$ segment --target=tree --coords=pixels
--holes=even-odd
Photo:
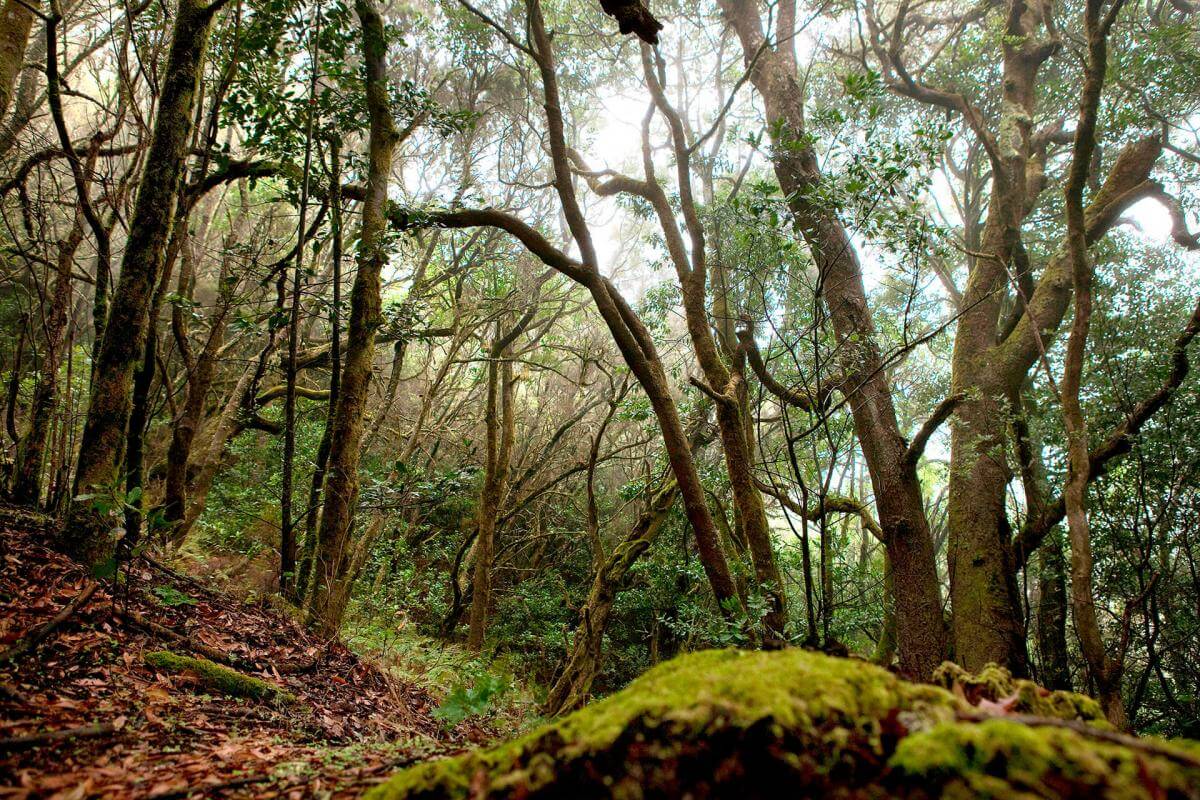
[[[112,521],[97,507],[96,498],[120,492],[125,432],[130,415],[133,372],[141,359],[148,333],[150,298],[161,271],[174,218],[190,142],[198,83],[203,66],[212,19],[226,0],[206,4],[190,0],[180,0],[172,30],[171,46],[144,174],[140,182],[130,234],[94,370],[95,374],[74,480],[76,498],[61,537],[61,545],[70,554],[91,565],[102,565],[112,557],[116,543]]]
[[[381,323],[380,274],[387,260],[387,190],[393,156],[399,137],[392,120],[388,97],[387,44],[382,18],[370,0],[356,0],[355,10],[361,22],[364,83],[370,123],[367,182],[362,206],[358,266],[352,290],[343,367],[331,430],[329,458],[325,481],[324,504],[314,565],[315,577],[311,610],[313,626],[326,634],[336,632],[348,601],[350,574],[347,553],[358,496],[358,466],[364,409],[371,375],[376,331]]]
[[[783,45],[774,46],[767,40],[755,4],[746,0],[722,0],[721,8],[742,46],[750,79],[763,101],[774,146],[773,168],[792,212],[796,229],[805,240],[817,265],[824,302],[840,343],[841,375],[838,382],[852,411],[859,442],[870,471],[895,588],[900,667],[905,674],[926,678],[943,659],[946,653],[940,594],[932,543],[913,455],[898,425],[886,368],[875,338],[876,329],[867,300],[861,266],[849,235],[837,218],[818,202],[813,192],[820,178],[816,153],[805,129],[802,88],[797,73],[790,32],[795,20],[794,3],[785,3],[780,19]]]

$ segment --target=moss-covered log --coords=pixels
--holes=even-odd
[[[284,704],[296,703],[295,696],[271,682],[244,674],[206,659],[187,656],[167,651],[156,651],[145,654],[144,659],[149,666],[167,672],[184,672],[194,675],[205,688],[227,695]]]
[[[943,673],[956,690],[909,683],[871,664],[801,651],[749,652],[726,650],[690,654],[653,669],[621,692],[505,745],[405,770],[367,795],[370,800],[411,798],[800,797],[869,798],[984,797],[1200,798],[1200,746],[1190,743],[1146,743],[1145,748],[1103,727],[1087,728],[1099,709],[1085,698],[1037,690],[998,671],[964,688],[957,673]],[[966,699],[993,691],[1021,693],[1042,712],[1061,712],[1064,717],[1039,725],[986,715]]]

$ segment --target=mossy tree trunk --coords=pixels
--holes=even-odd
[[[1061,252],[1046,263],[1036,281],[1021,242],[1021,229],[1047,185],[1045,170],[1049,139],[1033,125],[1041,113],[1037,107],[1039,70],[1062,45],[1061,37],[1036,6],[1013,1],[1006,11],[1000,86],[1004,97],[995,131],[989,130],[980,111],[957,95],[943,94],[897,78],[892,86],[901,94],[960,113],[988,155],[990,179],[988,210],[977,249],[982,256],[973,258],[960,306],[952,360],[952,393],[963,397],[952,428],[948,502],[951,597],[955,656],[969,669],[979,669],[989,662],[1005,664],[1017,674],[1028,673],[1025,624],[1016,578],[1033,548],[1028,541],[1014,549],[1005,494],[1010,481],[1008,423],[1014,412],[1013,399],[1061,326],[1072,292],[1070,259]],[[1099,239],[1151,183],[1147,179],[1161,147],[1153,138],[1128,143],[1084,212],[1081,227],[1085,248]],[[1005,297],[1015,274],[1021,297],[1010,320],[1002,318]],[[898,37],[905,36],[902,19],[893,25]]]
[[[330,308],[330,374],[329,397],[324,428],[319,445],[310,486],[308,510],[306,517],[305,537],[297,577],[296,599],[298,604],[304,604],[308,596],[318,536],[319,507],[324,485],[330,450],[335,408],[340,391],[341,367],[341,296],[343,245],[341,185],[341,140],[335,139],[330,142],[329,197],[331,220],[332,302]]]
[[[0,118],[6,114],[12,102],[16,81],[24,65],[25,55],[34,19],[30,6],[38,7],[38,0],[6,0],[0,11]]]
[[[180,0],[175,16],[169,55],[145,170],[139,188],[119,280],[108,311],[104,335],[98,348],[93,386],[81,440],[75,480],[75,495],[90,493],[113,495],[121,484],[124,441],[131,411],[132,376],[142,357],[147,338],[151,297],[161,270],[177,206],[191,136],[198,83],[204,64],[212,19],[225,0],[205,4],[192,0]],[[105,563],[114,553],[113,521],[101,513],[92,501],[75,501],[60,540],[64,551],[92,565]]]
[[[361,23],[366,95],[370,124],[367,183],[362,207],[358,267],[351,295],[351,307],[339,394],[335,405],[324,500],[315,561],[311,624],[325,635],[337,632],[349,593],[340,585],[349,579],[348,547],[358,494],[358,467],[363,418],[372,371],[376,330],[381,322],[380,274],[387,260],[385,205],[393,155],[398,139],[389,108],[386,63],[387,44],[381,15],[370,0],[356,0],[356,11]]]

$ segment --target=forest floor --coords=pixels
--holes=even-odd
[[[0,798],[155,798],[353,798],[400,767],[438,755],[451,754],[490,739],[495,731],[469,721],[449,730],[432,715],[439,702],[424,687],[403,681],[338,642],[317,640],[289,616],[264,605],[246,604],[146,558],[137,559],[117,580],[91,590],[93,581],[78,565],[44,546],[48,532],[36,517],[0,507]],[[291,693],[290,702],[237,698],[212,690],[199,673],[151,667],[145,656],[158,650],[218,660]],[[50,621],[70,611],[34,648],[13,657],[11,649],[29,644]]]

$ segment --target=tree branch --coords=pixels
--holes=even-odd
[[[914,436],[905,453],[905,460],[912,465],[916,465],[923,453],[931,437],[936,431],[952,414],[959,404],[965,400],[966,395],[961,393],[948,396],[941,401]]]

